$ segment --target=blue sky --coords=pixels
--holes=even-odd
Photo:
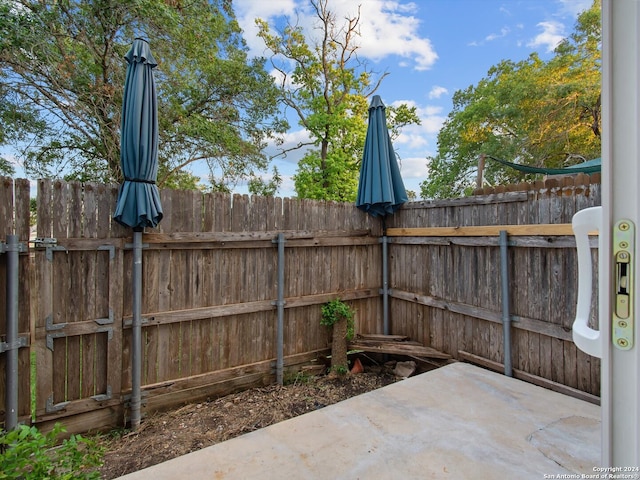
[[[367,60],[374,71],[389,73],[377,91],[386,105],[405,103],[416,106],[422,125],[406,127],[399,138],[393,142],[399,156],[401,171],[406,188],[419,195],[419,184],[428,177],[427,157],[436,153],[438,131],[451,109],[453,92],[475,84],[486,75],[489,68],[503,59],[519,60],[527,58],[531,52],[537,52],[545,59],[550,57],[555,46],[573,30],[578,13],[590,7],[592,0],[329,0],[330,9],[340,18],[353,17],[360,5],[360,21],[359,56]],[[307,33],[312,32],[314,17],[311,13],[309,0],[233,0],[234,9],[252,55],[265,56],[264,44],[256,35],[255,18],[261,18],[273,25],[281,25],[288,18],[308,28]],[[274,161],[284,180],[277,195],[283,197],[296,196],[292,178],[303,152],[298,150]],[[284,146],[291,146],[308,139],[306,132],[298,127],[294,119],[291,130],[287,133]],[[207,169],[195,165],[190,169],[206,181]],[[237,185],[235,193],[247,193],[246,185]],[[272,155],[278,152],[272,144],[267,151]],[[17,164],[18,176],[25,176]]]
[[[390,72],[377,92],[385,104],[407,103],[416,106],[423,125],[407,127],[393,144],[401,160],[401,171],[406,188],[419,194],[419,184],[429,175],[426,157],[437,153],[437,132],[451,110],[453,93],[476,83],[486,75],[489,68],[503,59],[520,60],[537,51],[543,59],[549,58],[558,42],[572,32],[578,13],[590,7],[592,0],[330,0],[330,8],[337,13],[337,18],[352,17],[360,4],[361,37],[358,41],[360,57],[366,58],[373,70]],[[235,11],[251,51],[256,55],[264,55],[264,46],[255,34],[254,18],[266,19],[270,25],[280,24],[287,15],[294,24],[296,17],[300,24],[311,26],[312,19],[308,0],[233,0]],[[302,151],[274,161],[285,180],[277,196],[295,196],[292,178]],[[292,145],[308,136],[294,124],[287,136],[287,145]],[[237,192],[245,193],[240,185]]]

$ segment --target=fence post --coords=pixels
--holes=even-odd
[[[511,347],[511,329],[510,306],[509,280],[508,269],[508,236],[506,230],[501,229],[499,239],[501,258],[501,274],[502,308],[503,341],[504,345],[504,372],[506,376],[513,376],[512,370]]]
[[[390,335],[389,316],[389,291],[388,284],[389,280],[388,267],[388,246],[389,240],[386,234],[386,228],[385,233],[380,241],[382,244],[382,287],[381,292],[383,296],[383,335]]]
[[[276,380],[279,385],[283,385],[283,377],[284,359],[283,346],[284,314],[284,279],[285,245],[286,240],[283,233],[279,233],[276,241],[278,246],[277,281],[277,293],[278,297],[276,302],[277,308],[277,333],[276,331],[277,340]]]
[[[7,351],[6,370],[6,397],[5,430],[10,431],[17,427],[18,407],[18,351],[20,344],[18,337],[18,285],[19,281],[18,274],[18,255],[20,248],[17,235],[9,234],[6,238],[6,245],[0,251],[7,252],[6,273],[6,343],[2,345],[2,351]]]

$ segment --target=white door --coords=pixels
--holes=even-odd
[[[640,225],[640,0],[603,0],[602,11],[603,40],[602,51],[603,68],[602,87],[602,208],[576,214],[574,222],[584,234],[590,216],[592,225],[600,227],[599,250],[599,332],[590,329],[586,324],[584,305],[578,305],[574,336],[577,345],[588,353],[601,357],[602,453],[602,467],[621,469],[614,472],[632,475],[624,478],[638,478],[640,461],[640,243],[636,235]],[[580,264],[581,290],[584,271]]]

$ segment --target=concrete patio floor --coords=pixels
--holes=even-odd
[[[191,479],[411,479],[441,478],[462,479],[516,479],[571,478],[558,476],[564,474],[593,474],[600,461],[600,410],[598,406],[468,364],[455,363],[283,422],[122,477],[128,480],[144,479],[163,480]]]

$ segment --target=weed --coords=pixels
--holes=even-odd
[[[348,370],[347,366],[343,365],[336,365],[332,367],[332,369],[336,374],[341,375],[346,375],[348,371]]]
[[[58,422],[51,431],[44,436],[35,426],[21,425],[17,428],[8,432],[0,432],[0,479],[22,479],[29,480],[34,479],[69,480],[80,479],[97,480],[101,477],[96,467],[101,466],[103,451],[94,441],[78,435],[72,435],[58,446],[58,436],[66,431]]]
[[[346,339],[349,340],[353,339],[355,333],[354,312],[350,306],[339,299],[335,299],[324,304],[321,308],[321,312],[322,314],[320,323],[321,325],[330,327],[342,320],[346,320],[347,324],[347,330]]]
[[[292,371],[288,371],[284,373],[283,384],[286,385],[292,385],[307,384],[314,380],[314,376],[306,372],[302,371],[298,371],[296,372]]]

